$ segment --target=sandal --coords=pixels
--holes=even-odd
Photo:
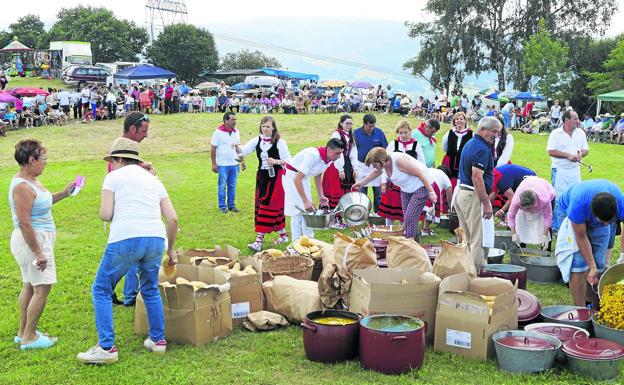
[[[39,349],[48,348],[56,344],[57,340],[56,338],[50,337],[43,335],[39,335],[37,339],[27,344],[21,344],[20,347],[21,350],[34,349]]]

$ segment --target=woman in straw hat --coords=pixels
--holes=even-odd
[[[149,336],[144,343],[144,347],[153,352],[162,353],[166,352],[166,342],[164,338],[164,314],[158,285],[158,274],[163,252],[167,244],[168,264],[173,265],[177,263],[174,248],[178,226],[177,215],[164,186],[156,177],[141,167],[142,161],[139,156],[139,144],[131,139],[121,137],[114,141],[109,154],[104,159],[112,163],[113,170],[105,177],[102,189],[100,215],[102,220],[111,222],[110,232],[106,248],[92,287],[92,295],[99,340],[97,345],[85,352],[78,354],[78,359],[84,363],[105,364],[116,362],[118,358],[117,349],[114,345],[113,314],[112,309],[112,290],[116,283],[132,266],[139,265],[140,286],[149,322]],[[166,230],[161,218],[165,218],[167,225]]]
[[[37,324],[46,304],[47,298],[53,284],[57,283],[54,250],[56,235],[56,228],[51,212],[52,205],[68,196],[75,185],[72,181],[61,192],[51,193],[37,178],[43,171],[47,162],[47,150],[39,140],[25,139],[16,144],[14,156],[21,170],[12,178],[9,189],[9,201],[14,227],[10,241],[11,251],[20,268],[23,285],[18,301],[20,312],[20,327],[14,342],[19,343],[21,350],[47,348],[56,344],[56,338],[37,331]]]
[[[429,173],[425,165],[408,154],[400,152],[388,152],[383,148],[373,148],[367,155],[365,161],[366,166],[375,168],[367,177],[353,185],[353,190],[358,191],[361,186],[365,186],[368,182],[380,176],[384,171],[392,183],[401,189],[401,200],[404,219],[404,237],[413,238],[418,242],[419,238],[419,231],[418,224],[420,215],[428,197],[434,205],[437,201],[437,196],[431,184]]]

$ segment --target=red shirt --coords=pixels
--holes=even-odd
[[[165,99],[172,99],[173,95],[174,92],[173,87],[169,86],[165,88]]]

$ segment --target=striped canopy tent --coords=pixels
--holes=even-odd
[[[5,46],[4,48],[0,49],[0,51],[7,52],[15,52],[32,51],[32,49],[26,46],[17,40],[17,37],[14,37],[12,42]]]

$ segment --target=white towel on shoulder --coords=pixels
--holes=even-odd
[[[569,282],[573,258],[573,254],[579,251],[571,221],[566,217],[562,223],[558,233],[555,251],[555,255],[557,259],[557,264],[561,272],[562,276],[564,282]]]

